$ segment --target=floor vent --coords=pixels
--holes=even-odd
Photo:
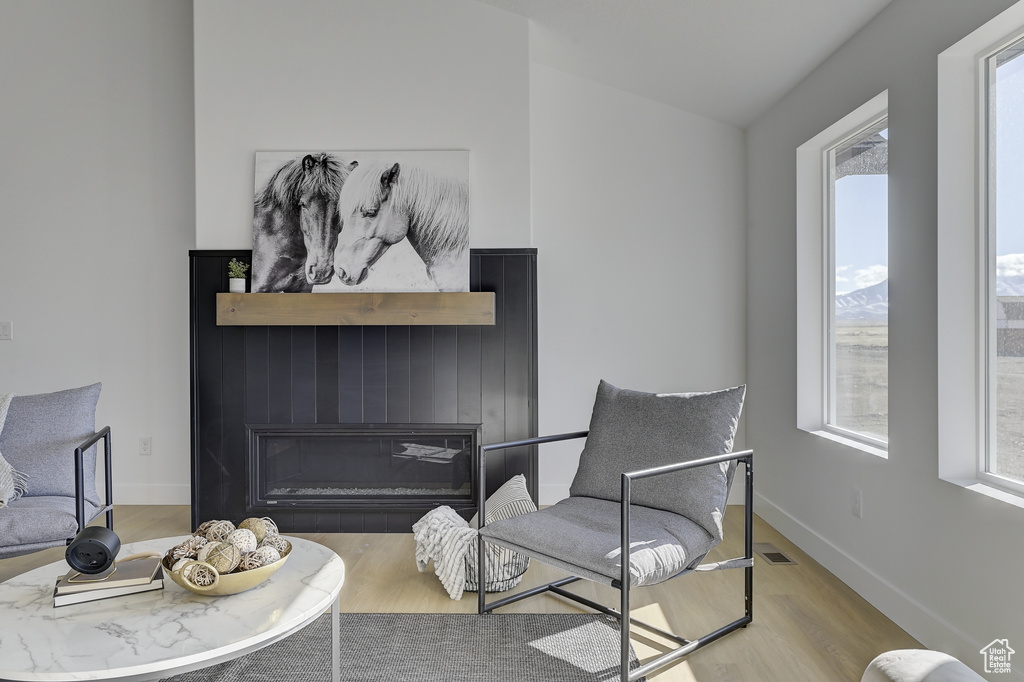
[[[771,565],[797,565],[797,562],[781,551],[773,545],[769,543],[754,543],[754,548],[755,552]]]

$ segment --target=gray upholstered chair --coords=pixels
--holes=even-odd
[[[753,547],[752,536],[753,514],[752,451],[731,452],[745,393],[745,386],[710,393],[656,394],[622,390],[602,381],[599,386],[589,431],[481,446],[479,455],[480,481],[484,479],[486,452],[512,447],[587,437],[569,498],[539,511],[487,524],[481,529],[478,555],[482,562],[484,541],[521,553],[569,573],[570,577],[487,604],[485,593],[479,592],[479,614],[548,591],[618,618],[621,626],[621,681],[636,680],[752,622]],[[630,671],[630,618],[619,615],[629,613],[631,588],[659,583],[695,571],[744,568],[745,614],[740,618],[699,639],[688,640],[633,620],[637,624],[671,638],[681,646]],[[724,511],[737,462],[745,463],[745,557],[702,565],[705,556],[722,540]],[[620,589],[619,612],[563,589],[564,585],[584,578]],[[487,518],[481,489],[479,518]]]
[[[26,492],[0,509],[0,558],[12,557],[66,544],[91,521],[106,513],[106,526],[112,529],[110,428],[106,427],[97,431],[95,427],[95,411],[102,385],[97,383],[90,386],[37,395],[14,396],[10,401],[0,434],[0,455],[16,470],[26,476]],[[97,445],[100,440],[104,441],[106,497],[102,503],[95,486]]]

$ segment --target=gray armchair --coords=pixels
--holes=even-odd
[[[40,395],[15,396],[10,402],[0,435],[0,455],[16,470],[27,476],[26,493],[0,509],[0,559],[67,544],[84,527],[104,513],[107,527],[113,529],[110,428],[95,429],[95,411],[102,385],[98,384]],[[105,462],[105,502],[101,502],[95,485],[97,450],[100,439],[103,443]]]
[[[549,591],[619,619],[621,635],[621,682],[636,680],[752,622],[753,556],[753,504],[752,451],[730,453],[745,393],[744,386],[711,393],[653,394],[622,390],[602,381],[599,387],[589,431],[481,446],[479,461],[482,482],[487,451],[586,437],[586,442],[568,498],[539,511],[495,522],[480,528],[478,557],[484,557],[483,541],[526,555],[564,571],[571,576],[488,604],[484,592],[479,593],[478,611],[482,614],[526,598]],[[708,635],[689,640],[628,618],[631,589],[658,583],[696,571],[744,568],[745,614]],[[704,565],[704,558],[722,539],[725,506],[738,462],[745,464],[745,557]],[[630,670],[630,621],[678,642],[678,648]],[[620,589],[619,612],[562,588],[583,578]],[[487,518],[481,489],[479,518]]]

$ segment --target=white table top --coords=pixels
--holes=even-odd
[[[130,680],[158,679],[234,658],[271,643],[309,624],[337,601],[344,579],[344,563],[332,550],[313,542],[288,536],[293,548],[285,565],[263,584],[240,594],[218,597],[200,596],[183,589],[165,576],[164,589],[54,608],[52,595],[55,579],[69,570],[65,562],[56,562],[0,583],[0,680],[35,681],[66,681],[107,679]],[[184,536],[128,544],[121,549],[121,556],[152,550],[163,552],[184,540]]]

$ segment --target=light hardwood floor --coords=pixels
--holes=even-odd
[[[653,682],[701,682],[726,680],[737,682],[858,682],[866,665],[879,653],[896,648],[919,648],[920,644],[757,516],[754,542],[771,542],[799,563],[795,566],[773,566],[755,557],[754,623],[697,652],[651,678]],[[340,599],[342,612],[476,612],[476,593],[467,593],[459,602],[450,599],[432,572],[418,574],[414,559],[414,542],[410,534],[296,534],[332,548],[345,560],[347,575]],[[634,616],[686,637],[704,634],[743,615],[742,570],[734,570],[687,576],[669,583],[634,591]],[[119,506],[115,508],[115,528],[123,543],[190,533],[188,506]],[[718,560],[742,555],[742,507],[730,507],[726,516],[726,539],[708,559]],[[63,549],[55,548],[27,556],[0,560],[0,581],[63,557]],[[579,610],[574,604],[545,595],[510,606],[504,611],[558,612]],[[599,585],[575,583],[578,592],[617,608],[617,592]],[[541,584],[564,575],[533,561],[521,587]],[[656,637],[637,637],[633,641],[642,660],[662,650]]]

